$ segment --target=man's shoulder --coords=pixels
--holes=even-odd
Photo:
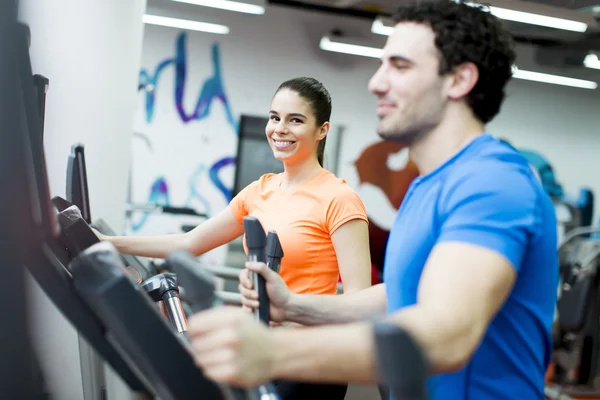
[[[455,166],[446,176],[442,185],[440,205],[446,210],[454,209],[467,202],[484,207],[493,207],[499,210],[534,213],[545,212],[546,207],[539,207],[550,201],[539,181],[526,160],[519,153],[499,147],[495,148],[484,150],[467,161]]]
[[[518,191],[525,190],[530,193],[537,192],[542,188],[533,170],[525,158],[519,153],[500,143],[492,142],[488,145],[483,147],[475,154],[465,161],[454,166],[445,179],[446,187],[452,188],[453,186],[470,187],[474,190],[481,190],[497,188],[507,191],[514,190]]]

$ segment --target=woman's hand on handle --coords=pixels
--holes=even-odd
[[[90,227],[93,232],[98,238],[100,241],[104,241],[107,240],[106,236],[103,234],[99,232],[99,231],[92,227]]]
[[[264,277],[270,305],[270,317],[273,322],[281,322],[285,321],[285,308],[288,304],[291,296],[291,292],[279,275],[270,269],[265,263],[257,262],[247,262],[244,269],[240,271],[238,288],[242,298],[242,304],[244,308],[253,311],[259,307],[258,294],[254,287],[251,272],[258,273]]]

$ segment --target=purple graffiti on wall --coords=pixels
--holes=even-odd
[[[204,119],[210,116],[211,106],[215,100],[220,102],[224,109],[227,120],[234,134],[238,135],[238,121],[234,118],[231,105],[225,90],[221,71],[220,52],[219,43],[214,43],[211,48],[211,61],[213,68],[213,75],[205,79],[193,110],[188,111],[184,108],[183,101],[187,82],[187,54],[186,50],[187,36],[186,32],[180,32],[177,37],[175,45],[175,55],[159,62],[152,72],[146,69],[140,71],[138,88],[145,93],[145,118],[147,123],[152,123],[155,113],[156,97],[160,84],[160,78],[167,68],[171,67],[175,68],[175,76],[173,102],[179,118],[186,124]],[[193,173],[189,180],[190,193],[186,202],[188,204],[195,198],[206,208],[205,213],[211,216],[210,204],[196,189],[199,173],[206,171],[212,184],[220,191],[228,202],[232,199],[232,189],[227,187],[219,177],[219,173],[222,168],[235,165],[236,156],[227,156],[218,160],[206,169],[201,164]],[[148,204],[169,205],[169,199],[167,181],[161,177],[156,179],[149,189]],[[139,230],[147,220],[148,214],[146,213],[139,222],[131,225],[134,231]]]

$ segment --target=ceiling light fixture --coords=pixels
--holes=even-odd
[[[578,21],[548,16],[527,12],[519,11],[497,7],[491,6],[489,8],[491,13],[500,19],[516,22],[564,30],[582,33],[586,31],[588,27],[586,23]]]
[[[553,84],[593,90],[597,88],[598,84],[593,81],[578,79],[556,75],[517,69],[516,65],[513,69],[513,78],[532,81]]]
[[[596,69],[600,69],[600,60],[596,54],[590,53],[585,58],[583,62],[584,66],[588,68]]]
[[[242,2],[233,1],[229,0],[172,0],[178,2],[191,4],[201,6],[221,9],[225,10],[238,12],[259,15],[265,14],[265,8],[259,5]]]
[[[322,50],[347,54],[376,58],[381,58],[383,54],[383,49],[353,44],[345,43],[337,41],[333,41],[328,37],[326,36],[321,39],[319,46]]]
[[[371,32],[377,34],[389,36],[393,33],[394,27],[385,25],[382,19],[380,18],[376,18],[373,22],[371,29]]]
[[[145,24],[149,24],[189,30],[220,34],[229,34],[229,27],[222,25],[181,19],[145,14],[142,19]]]

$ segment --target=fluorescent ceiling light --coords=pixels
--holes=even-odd
[[[227,26],[209,23],[173,18],[146,14],[143,17],[143,22],[147,24],[157,25],[175,28],[219,34],[229,34],[229,29]]]
[[[552,84],[588,89],[595,89],[599,86],[596,82],[536,72],[518,69],[516,66],[513,66],[513,78]],[[320,47],[322,50],[374,58],[381,58],[383,54],[383,49],[365,46],[332,41],[329,37],[323,37],[320,42]]]
[[[342,53],[355,55],[376,58],[381,58],[383,54],[383,49],[376,48],[364,46],[331,41],[329,37],[323,37],[320,42],[320,49],[328,51]]]
[[[384,25],[384,24],[380,18],[376,18],[373,22],[371,29],[372,33],[389,36],[393,33],[394,27],[392,26],[388,26]]]
[[[585,32],[588,27],[588,23],[572,19],[553,17],[536,13],[523,11],[513,10],[513,9],[494,6],[488,6],[491,13],[500,19],[522,23],[576,32]],[[383,35],[390,35],[393,31],[394,22],[390,20],[384,21],[381,17],[374,20],[371,29],[372,33]],[[466,4],[474,5],[478,3],[467,3]]]
[[[572,78],[561,76],[517,69],[516,65],[513,69],[513,78],[534,81],[553,84],[588,89],[595,89],[599,86],[596,82]]]
[[[590,68],[596,69],[600,69],[600,60],[597,55],[592,53],[593,54],[588,54],[585,58],[583,62],[585,67]]]
[[[500,19],[523,23],[570,31],[577,32],[585,32],[589,26],[586,23],[567,19],[553,17],[532,13],[490,6],[489,5],[490,12],[498,18]]]
[[[261,15],[265,13],[265,8],[258,5],[239,2],[227,0],[172,0],[174,1],[208,7],[216,8],[231,11],[246,13],[252,14]]]

